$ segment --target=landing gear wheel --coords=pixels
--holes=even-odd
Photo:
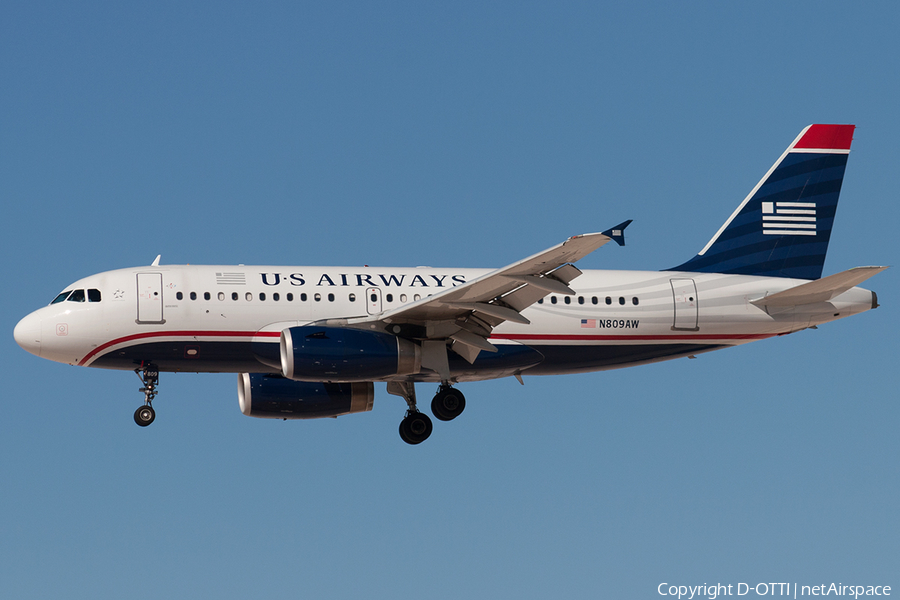
[[[413,445],[419,444],[427,439],[432,434],[433,426],[431,419],[426,414],[419,412],[411,412],[402,420],[399,429],[400,435],[404,442]]]
[[[155,419],[155,412],[151,404],[157,393],[157,388],[159,380],[159,370],[155,365],[142,363],[140,367],[134,370],[136,374],[140,378],[143,385],[138,391],[145,393],[144,404],[137,409],[134,414],[135,423],[141,427],[145,427],[151,424]]]
[[[135,423],[140,426],[145,427],[151,424],[155,419],[155,412],[151,405],[145,405],[139,407],[134,414]]]
[[[450,387],[444,387],[434,397],[431,404],[432,412],[436,418],[442,421],[449,421],[454,419],[460,415],[465,408],[465,397],[460,391]]]

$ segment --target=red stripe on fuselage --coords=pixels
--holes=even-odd
[[[778,334],[696,334],[670,335],[605,335],[563,334],[493,334],[490,339],[501,340],[526,341],[608,341],[663,341],[682,340],[686,341],[701,340],[755,340],[773,337]]]
[[[601,335],[579,334],[495,334],[489,339],[525,342],[568,341],[682,341],[689,342],[699,340],[709,341],[714,340],[757,340],[772,337],[778,334],[700,334],[686,333],[684,334],[654,335]],[[281,332],[225,331],[155,331],[130,335],[112,340],[101,345],[89,352],[77,365],[82,366],[97,355],[110,347],[137,340],[162,337],[187,337],[191,338],[216,337],[268,337],[273,338],[280,337]]]
[[[281,332],[259,332],[237,331],[156,331],[154,332],[146,332],[123,337],[112,340],[101,345],[90,352],[77,364],[80,366],[84,366],[86,362],[96,355],[112,346],[136,340],[157,337],[274,337],[280,337]]]

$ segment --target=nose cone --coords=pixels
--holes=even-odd
[[[25,350],[37,356],[40,356],[41,348],[41,327],[42,325],[40,317],[32,313],[19,321],[14,330],[14,337],[17,343]]]

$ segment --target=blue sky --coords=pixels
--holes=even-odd
[[[490,3],[11,3],[0,9],[0,245],[4,258],[2,373],[4,399],[0,438],[0,596],[20,598],[301,597],[324,598],[652,598],[658,585],[779,581],[900,586],[897,300],[900,290],[894,268],[868,282],[884,306],[875,311],[798,334],[684,360],[606,373],[464,384],[467,412],[416,448],[402,444],[396,432],[405,405],[379,387],[373,412],[334,420],[282,423],[245,418],[238,412],[235,375],[163,374],[154,426],[139,430],[130,416],[141,400],[134,374],[63,366],[28,355],[11,338],[16,321],[80,277],[109,269],[162,262],[499,267],[576,235],[633,219],[626,247],[607,246],[580,262],[582,268],[662,269],[681,263],[699,250],[804,126],[816,122],[857,124],[825,274],[865,264],[897,264],[895,173],[900,160],[900,45],[896,33],[900,11],[895,3]]]

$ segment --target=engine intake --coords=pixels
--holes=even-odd
[[[421,347],[414,342],[381,332],[335,327],[302,326],[287,329],[281,332],[280,349],[282,372],[285,378],[300,381],[313,381],[348,382],[371,381],[393,376],[415,374],[421,370]]]
[[[374,383],[333,383],[292,381],[276,375],[239,373],[238,378],[238,396],[240,409],[244,415],[262,418],[293,419],[309,419],[331,417],[372,410],[374,401]]]

